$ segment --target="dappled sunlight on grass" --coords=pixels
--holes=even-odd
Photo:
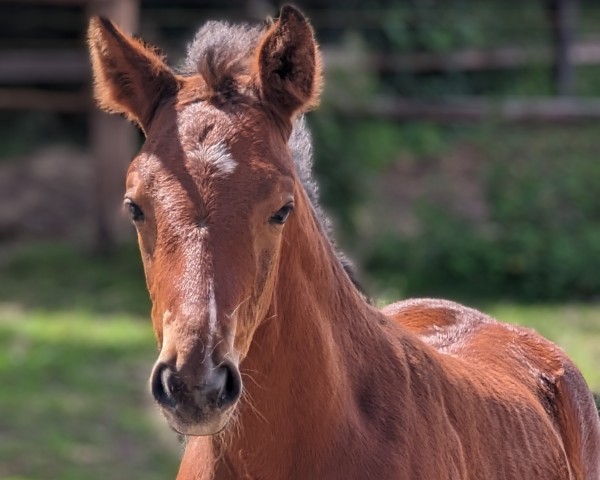
[[[85,250],[59,244],[45,244],[11,248],[8,252],[0,249],[0,302],[16,305],[30,310],[35,309],[47,311],[55,310],[131,314],[138,316],[149,316],[150,304],[145,284],[142,266],[138,249],[135,245],[124,246],[108,257],[96,256]]]
[[[45,342],[67,344],[72,342],[81,346],[99,346],[121,348],[125,347],[136,348],[147,348],[148,344],[154,342],[150,320],[123,314],[94,314],[84,310],[63,310],[53,311],[33,310],[31,311],[22,311],[16,315],[26,316],[27,321],[21,322],[0,321],[0,329],[5,328],[7,324],[14,333],[20,333],[34,339]]]

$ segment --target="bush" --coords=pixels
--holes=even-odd
[[[534,300],[592,299],[598,296],[600,285],[597,263],[600,258],[600,197],[595,193],[600,182],[600,162],[596,161],[600,144],[593,126],[521,128],[501,126],[472,127],[468,132],[440,132],[427,125],[409,127],[372,124],[370,130],[344,132],[344,124],[338,124],[338,140],[345,138],[342,157],[332,155],[336,162],[318,164],[324,176],[346,187],[343,196],[336,196],[337,191],[327,183],[324,197],[342,221],[351,246],[370,244],[359,256],[376,284],[410,295],[433,295]],[[452,142],[466,144],[480,151],[481,187],[485,197],[487,218],[477,221],[463,217],[443,203],[422,199],[416,210],[420,225],[418,232],[409,235],[393,228],[378,235],[362,230],[357,218],[358,206],[372,194],[371,185],[383,166],[391,164],[402,149],[410,149],[415,160],[431,164],[429,159],[446,155]],[[429,150],[414,139],[431,138],[425,144],[438,146]],[[394,136],[406,143],[402,148],[394,144]],[[371,160],[362,165],[360,158]]]

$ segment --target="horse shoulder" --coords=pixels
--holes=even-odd
[[[480,312],[449,301],[428,299],[419,299],[399,302],[387,306],[381,311],[401,327],[411,332],[438,351],[449,354],[463,364],[463,368],[456,370],[457,375],[472,370],[485,370],[485,374],[509,379],[525,397],[531,394],[548,418],[567,460],[574,479],[600,479],[600,422],[593,398],[582,375],[565,353],[561,349],[532,330],[499,322]]]

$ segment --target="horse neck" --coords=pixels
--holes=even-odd
[[[241,365],[248,400],[241,407],[238,429],[240,434],[230,450],[237,456],[230,460],[243,470],[244,461],[272,465],[290,465],[299,458],[317,460],[318,453],[329,451],[334,443],[339,448],[345,447],[339,437],[340,430],[351,428],[357,379],[368,360],[382,356],[398,358],[379,323],[382,315],[365,302],[353,285],[336,257],[330,242],[324,234],[306,197],[302,195],[296,202],[295,218],[288,220],[281,253],[279,273],[269,314],[255,334],[248,354]],[[264,473],[265,478],[277,478],[276,472]],[[269,458],[257,458],[264,454]]]
[[[344,377],[338,372],[343,353],[335,338],[340,334],[337,323],[352,322],[356,316],[366,313],[368,307],[351,283],[336,257],[328,240],[324,234],[306,197],[302,195],[297,201],[295,216],[288,221],[283,241],[278,276],[270,309],[267,318],[255,334],[248,360],[263,372],[273,378],[272,371],[282,374],[277,380],[296,384],[295,390],[313,390],[298,382],[328,382],[330,387],[340,387]]]

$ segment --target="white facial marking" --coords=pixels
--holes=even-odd
[[[202,240],[207,234],[205,230],[201,229],[190,230],[191,240],[184,250],[186,270],[189,269],[189,276],[187,273],[182,276],[183,279],[191,279],[191,282],[183,283],[180,288],[187,291],[197,292],[192,301],[184,303],[181,308],[181,314],[187,318],[194,318],[198,316],[197,309],[199,305],[206,305],[206,294],[208,297],[208,305],[206,306],[208,315],[208,329],[209,333],[208,348],[212,346],[213,338],[217,329],[217,308],[215,295],[214,280],[212,275],[205,277],[205,287],[203,287],[200,279],[198,278],[196,270],[197,266],[197,259],[202,256],[201,250]],[[209,272],[212,270],[211,264],[203,266],[203,270]],[[206,293],[203,295],[199,295],[202,291]]]
[[[198,162],[202,162],[215,167],[215,173],[219,175],[228,175],[234,172],[237,166],[237,162],[232,157],[226,145],[222,140],[215,143],[209,144],[197,141],[198,135],[198,119],[202,117],[203,105],[199,102],[188,106],[178,113],[178,136],[181,144],[186,151],[187,158]]]
[[[218,174],[223,176],[232,174],[235,170],[237,166],[237,162],[232,157],[226,146],[222,141],[218,143],[209,145],[200,144],[195,148],[187,152],[188,159],[189,158],[199,162],[206,162],[215,168]]]
[[[211,281],[211,286],[209,296],[209,329],[211,337],[215,334],[217,322],[217,310],[215,297],[214,288]]]

